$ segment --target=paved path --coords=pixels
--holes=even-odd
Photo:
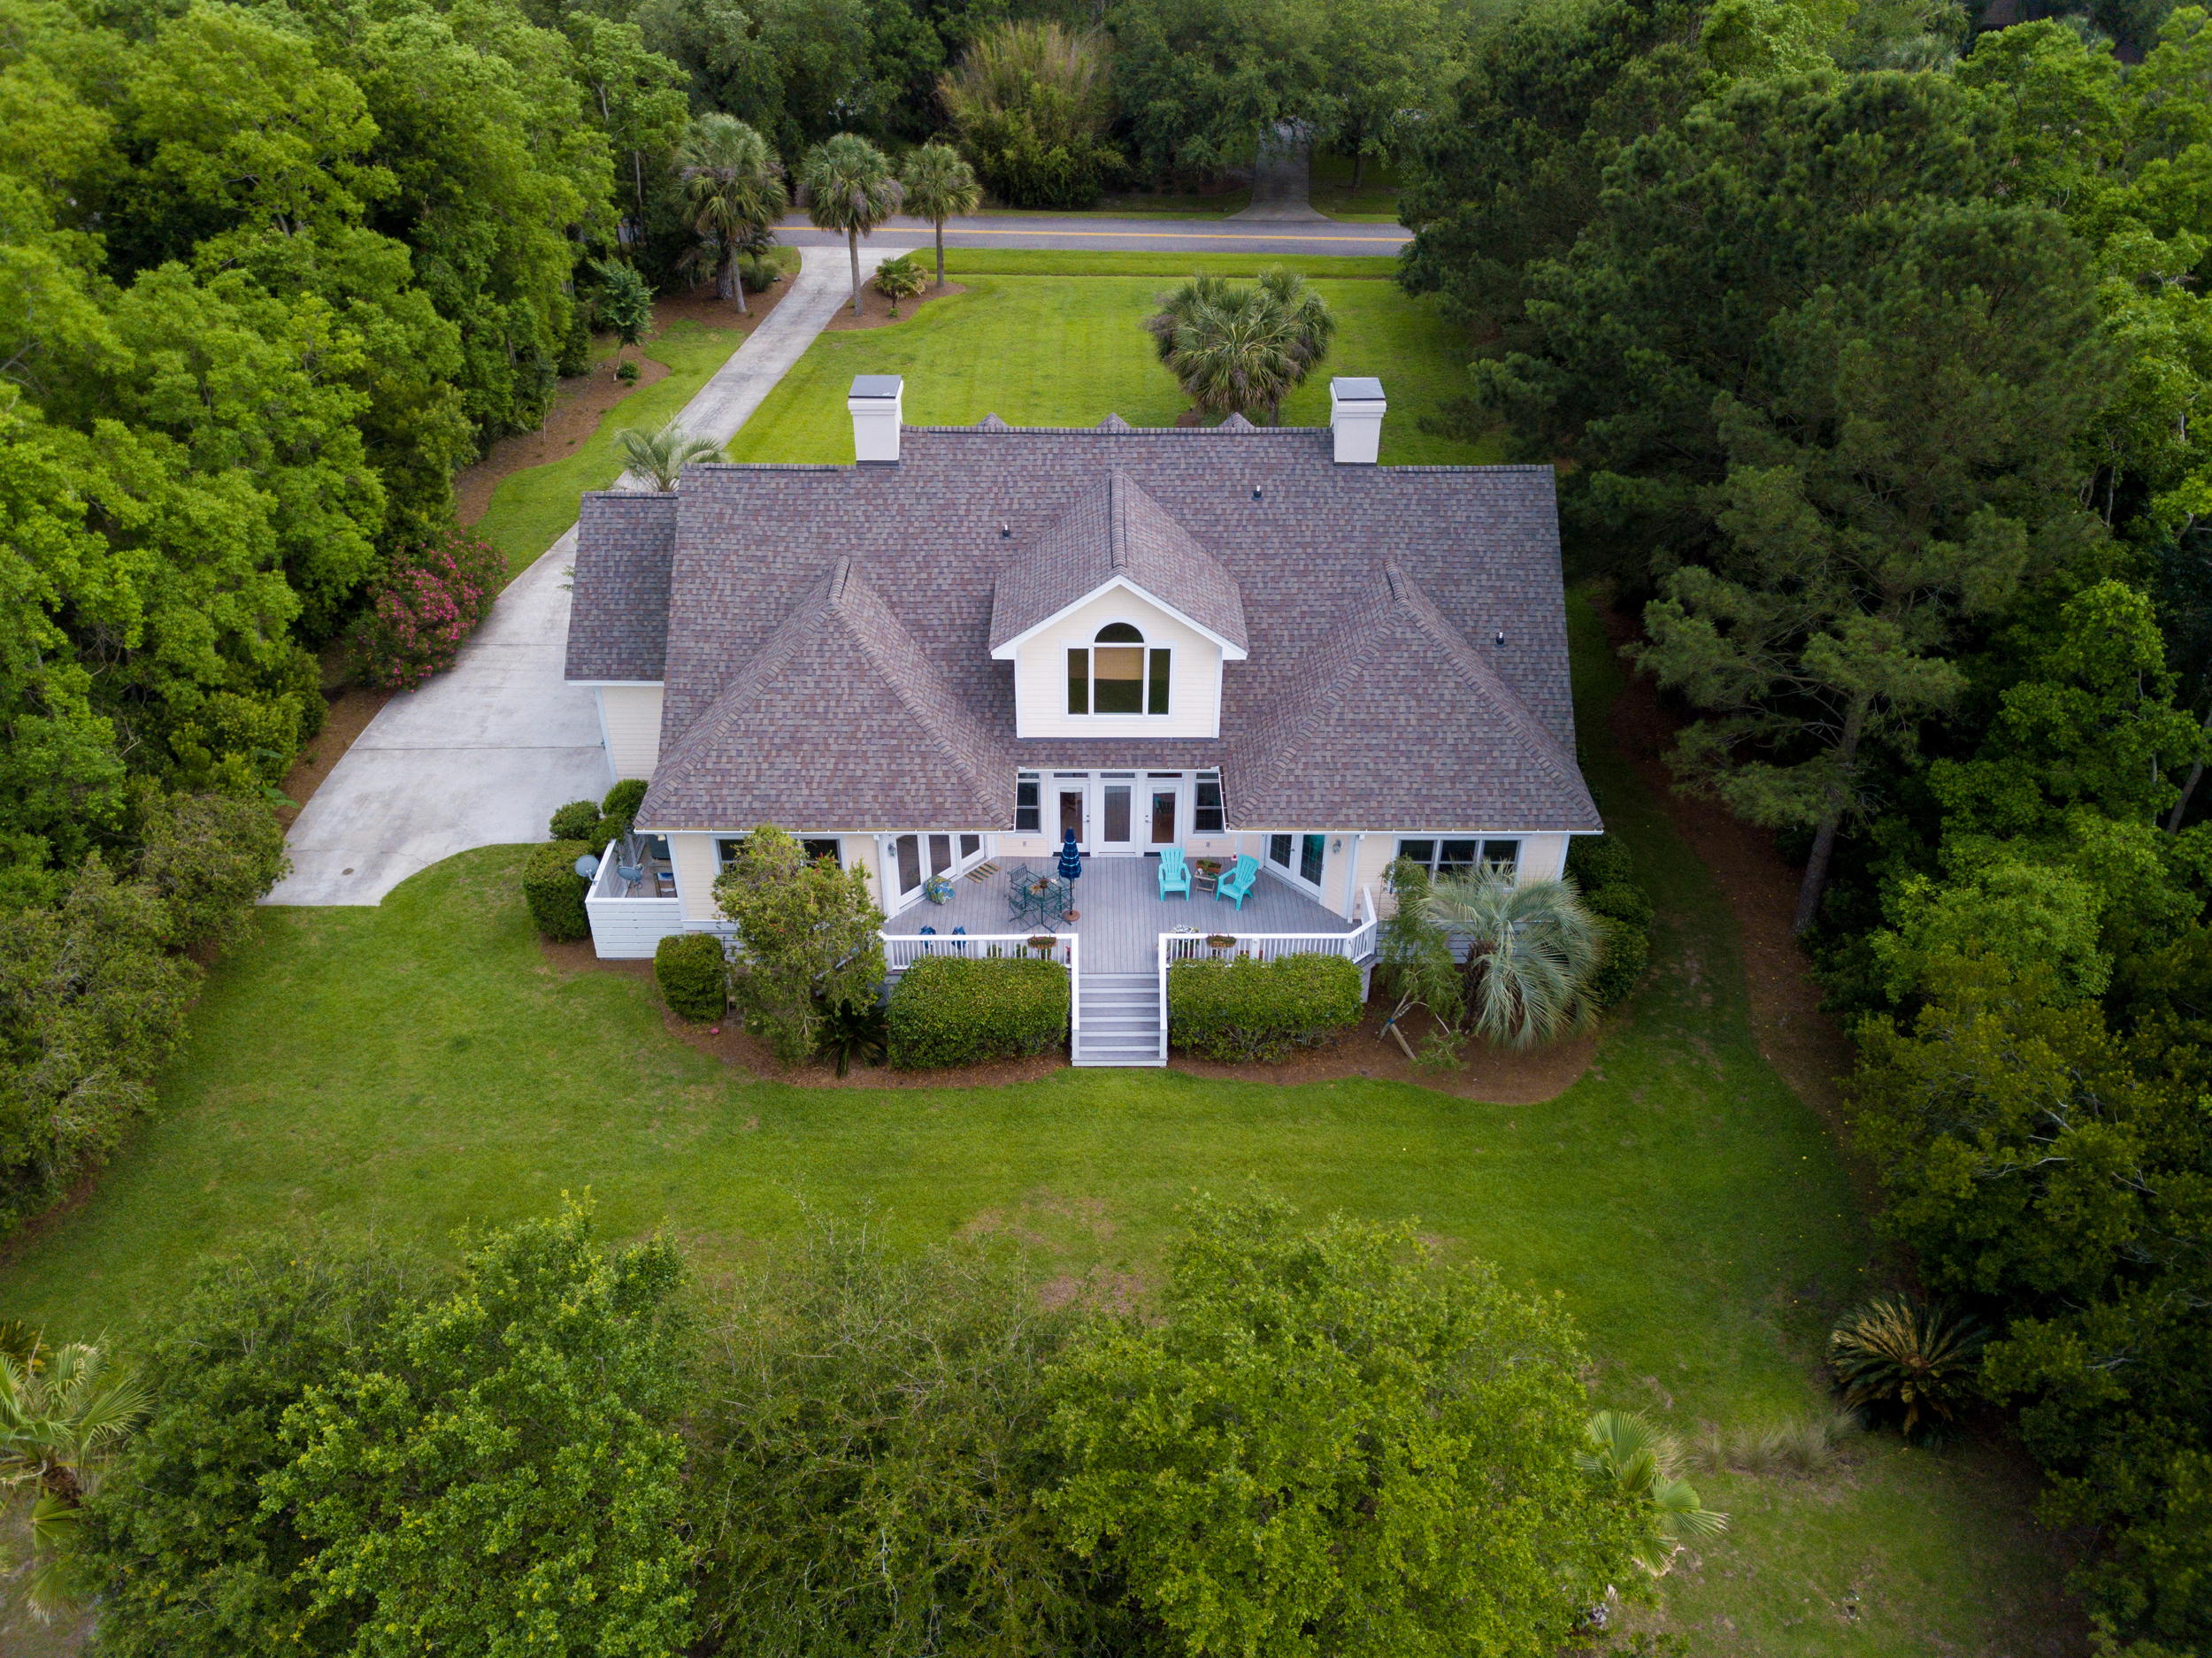
[[[593,694],[562,682],[576,532],[573,526],[502,593],[486,623],[464,647],[456,667],[416,692],[395,696],[363,732],[311,798],[288,837],[294,871],[265,902],[295,905],[374,904],[407,876],[473,847],[541,841],[552,810],[569,801],[603,795],[611,781]],[[849,265],[842,245],[806,251],[793,290],[686,406],[680,417],[688,429],[727,441],[849,296]],[[878,261],[906,249],[895,237],[863,249],[864,279]]]
[[[1256,222],[1333,224],[1310,204],[1310,142],[1303,134],[1287,125],[1279,129],[1278,143],[1263,150],[1257,160],[1251,203],[1225,221],[1232,224]]]
[[[1276,215],[1171,220],[1124,219],[1092,215],[990,214],[948,220],[944,235],[948,248],[1076,249],[1167,252],[1248,252],[1263,256],[1303,255],[1393,256],[1411,239],[1410,233],[1395,225],[1344,223],[1326,219],[1307,208],[1311,218]],[[785,219],[778,233],[786,242],[803,247],[844,246],[842,235],[812,229],[802,216]],[[900,217],[877,234],[930,244],[934,229],[928,222]]]

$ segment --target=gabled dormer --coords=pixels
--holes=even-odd
[[[1017,737],[1218,737],[1223,664],[1245,660],[1248,650],[1242,600],[1238,582],[1155,501],[1117,469],[1085,493],[1040,539],[998,574],[995,587],[990,641],[992,657],[1015,664]]]

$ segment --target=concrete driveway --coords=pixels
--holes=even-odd
[[[611,782],[593,694],[563,683],[574,526],[509,586],[450,671],[417,691],[395,696],[368,725],[311,799],[287,838],[294,871],[264,902],[296,905],[373,904],[404,879],[456,853],[480,846],[542,841],[551,812],[565,802],[603,795]],[[805,250],[794,288],[685,408],[680,416],[688,429],[727,441],[849,296],[849,266],[843,245]],[[881,259],[906,250],[902,237],[863,250],[863,277]]]

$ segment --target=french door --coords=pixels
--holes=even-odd
[[[1094,818],[1094,843],[1089,849],[1098,854],[1125,854],[1139,852],[1138,779],[1131,773],[1104,773],[1096,780],[1097,803]]]

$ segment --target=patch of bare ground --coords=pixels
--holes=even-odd
[[[862,314],[856,319],[849,297],[826,326],[830,331],[847,331],[889,326],[910,320],[926,303],[967,291],[963,285],[954,282],[926,288],[920,296],[901,301],[897,317],[890,314],[890,301],[870,283],[862,285]]]
[[[1836,1021],[1820,1009],[1822,992],[1792,931],[1801,873],[1783,860],[1768,833],[1738,818],[1717,802],[1678,793],[1665,761],[1681,723],[1661,702],[1655,683],[1647,674],[1632,673],[1609,715],[1612,737],[1718,887],[1738,926],[1754,1032],[1763,1055],[1806,1104],[1827,1122],[1850,1162],[1855,1178],[1864,1187],[1865,1170],[1849,1152],[1839,1082],[1854,1066],[1854,1050]],[[1602,611],[1609,638],[1617,649],[1640,636],[1638,621],[1607,607]]]

